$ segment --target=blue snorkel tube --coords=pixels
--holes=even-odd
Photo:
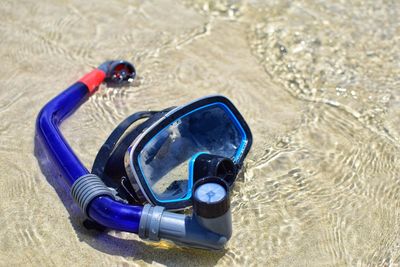
[[[43,145],[47,155],[60,172],[69,186],[72,186],[77,179],[81,177],[89,174],[89,172],[84,166],[75,154],[62,135],[58,127],[62,121],[88,99],[91,94],[106,78],[111,78],[105,64],[86,75],[59,95],[46,104],[40,112],[37,119],[36,128],[37,136]],[[86,212],[89,217],[100,224],[108,228],[136,233],[138,233],[139,223],[143,206],[132,206],[116,201],[106,194],[93,199]]]
[[[139,234],[140,238],[158,241],[162,238],[194,247],[212,249],[222,249],[231,236],[232,231],[231,214],[228,185],[220,179],[204,178],[197,181],[193,188],[193,215],[187,215],[165,211],[164,207],[159,206],[143,205],[128,205],[116,197],[114,191],[106,186],[99,177],[89,172],[75,154],[59,130],[59,125],[95,92],[96,88],[104,81],[113,86],[121,85],[135,77],[135,69],[130,63],[123,61],[108,61],[83,77],[45,105],[38,115],[36,126],[36,133],[46,155],[54,165],[71,189],[71,194],[88,218],[107,228]],[[210,187],[216,188],[220,195],[213,202],[207,193]]]

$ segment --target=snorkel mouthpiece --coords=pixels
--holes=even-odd
[[[226,181],[228,185],[232,185],[236,177],[236,167],[234,163],[231,159],[221,156],[203,153],[196,157],[194,164],[194,174],[193,172],[194,181],[207,177],[214,176],[218,177]]]
[[[188,246],[206,249],[222,249],[230,238],[232,233],[232,222],[229,193],[229,187],[225,181],[217,177],[207,177],[197,181],[193,189],[193,215],[187,215],[165,211],[164,207],[156,206],[154,207],[148,204],[144,206],[139,226],[139,236],[143,239],[148,239],[154,241],[158,241],[161,239],[165,239]]]

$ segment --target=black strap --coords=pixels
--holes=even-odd
[[[121,138],[130,126],[138,120],[148,118],[159,112],[157,111],[144,111],[142,112],[138,112],[131,115],[121,122],[113,131],[100,149],[95,159],[92,169],[92,173],[98,175],[99,177],[103,177],[106,165],[116,145]]]
[[[126,176],[123,159],[126,151],[136,137],[147,128],[150,126],[163,116],[174,107],[170,107],[161,111],[147,111],[134,113],[121,122],[110,135],[100,149],[93,164],[92,173],[100,177],[107,186],[115,188],[117,191],[119,196],[128,201],[134,203],[140,203],[140,202],[129,180]],[[134,123],[142,119],[146,119],[145,121],[128,131],[128,129]]]

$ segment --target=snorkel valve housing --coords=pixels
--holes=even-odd
[[[187,215],[165,211],[164,207],[156,206],[154,207],[148,204],[144,206],[139,226],[139,236],[143,239],[149,239],[153,241],[158,241],[161,239],[166,239],[189,246],[193,247],[209,249],[222,249],[230,238],[232,233],[232,224],[229,193],[229,187],[225,181],[217,177],[207,177],[197,181],[193,189],[193,215]]]
[[[104,79],[108,86],[115,87],[123,86],[127,83],[132,81],[136,76],[136,71],[133,65],[127,61],[119,60],[110,60],[112,61],[107,61],[100,65],[98,69],[102,70],[106,75]]]

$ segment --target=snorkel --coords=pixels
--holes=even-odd
[[[232,235],[232,228],[229,192],[242,161],[250,148],[251,142],[251,135],[250,131],[245,123],[234,121],[231,132],[227,131],[230,135],[237,128],[237,145],[231,158],[199,153],[191,160],[195,170],[191,182],[188,202],[183,202],[179,199],[180,203],[194,206],[191,215],[168,211],[169,206],[160,200],[161,206],[150,197],[156,194],[150,189],[142,188],[140,175],[144,176],[140,170],[140,156],[148,155],[150,150],[143,152],[139,150],[139,156],[135,155],[137,146],[143,150],[150,141],[146,140],[151,132],[177,121],[176,116],[186,109],[192,109],[179,117],[180,122],[185,116],[193,121],[196,117],[188,114],[200,114],[198,110],[204,109],[207,114],[214,112],[211,108],[221,108],[225,120],[242,119],[228,100],[220,96],[213,97],[193,103],[183,108],[165,112],[157,118],[152,126],[141,130],[136,138],[134,144],[130,145],[124,157],[127,173],[124,181],[130,182],[136,191],[144,191],[142,202],[133,203],[120,197],[116,189],[109,186],[95,171],[89,172],[75,154],[59,130],[59,125],[95,92],[99,85],[104,82],[111,86],[122,86],[134,79],[136,74],[134,66],[126,61],[107,61],[72,85],[45,105],[39,113],[36,124],[36,131],[37,137],[46,155],[64,179],[70,189],[72,197],[87,217],[100,225],[110,229],[135,233],[142,238],[157,241],[165,239],[188,246],[210,249],[222,249]],[[141,118],[150,114],[143,113]],[[196,137],[196,142],[203,141]],[[173,190],[170,186],[166,190]],[[139,186],[135,184],[136,178]],[[105,148],[111,147],[105,144]],[[113,145],[118,141],[114,140]]]

